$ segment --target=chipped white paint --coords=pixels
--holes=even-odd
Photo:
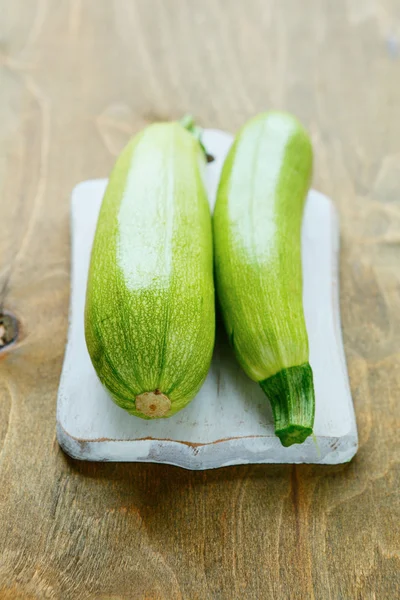
[[[131,416],[114,404],[100,383],[91,364],[84,340],[83,321],[86,281],[92,242],[98,213],[107,180],[96,180],[82,183],[75,188],[72,199],[72,286],[69,335],[58,396],[57,417],[57,437],[63,449],[75,458],[98,461],[135,461],[169,463],[190,469],[205,469],[237,464],[260,463],[316,463],[335,464],[350,460],[357,450],[357,430],[349,386],[341,333],[338,294],[338,254],[339,228],[334,206],[328,198],[312,190],[307,200],[302,235],[305,313],[310,345],[310,360],[314,373],[316,397],[315,442],[309,437],[304,444],[283,448],[274,433],[271,410],[262,390],[241,371],[225,341],[225,336],[220,333],[209,375],[197,397],[183,410],[171,418],[147,421]],[[232,137],[222,132],[207,130],[204,137],[206,148],[218,158],[207,166],[206,178],[210,200],[213,205],[221,167]]]

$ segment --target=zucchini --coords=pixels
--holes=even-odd
[[[284,446],[302,442],[312,433],[315,407],[313,377],[309,359],[308,339],[302,304],[301,229],[303,210],[312,175],[312,147],[306,131],[294,117],[285,113],[272,112],[262,114],[249,121],[239,132],[225,161],[219,185],[213,222],[216,282],[217,294],[228,335],[239,363],[250,378],[259,383],[271,402],[275,424],[275,431]]]
[[[211,217],[202,175],[206,158],[191,122],[184,126],[178,123],[161,123],[150,125],[131,140],[118,159],[111,174],[99,215],[91,256],[85,307],[85,334],[87,346],[93,365],[101,381],[118,405],[137,417],[148,418],[169,417],[184,407],[198,392],[208,372],[214,345],[215,323]]]

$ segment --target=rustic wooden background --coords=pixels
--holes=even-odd
[[[0,264],[2,303],[21,320],[20,341],[0,361],[0,599],[241,600],[396,600],[399,589],[400,498],[399,493],[400,341],[400,2],[396,0],[85,0],[0,0]],[[55,439],[56,396],[66,339],[69,293],[69,194],[78,181],[107,175],[118,152],[132,133],[153,120],[174,119],[191,110],[201,124],[235,131],[252,114],[272,107],[292,110],[311,130],[316,153],[315,187],[334,197],[342,217],[341,300],[346,349],[360,436],[360,450],[353,463],[343,466],[246,466],[196,473],[165,466],[125,464],[84,464],[65,458]]]

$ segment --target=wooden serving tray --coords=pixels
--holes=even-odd
[[[338,287],[339,233],[338,218],[333,204],[329,198],[313,190],[308,195],[302,229],[302,246],[305,313],[310,345],[310,360],[314,373],[316,397],[315,438],[308,438],[304,444],[284,448],[274,433],[272,413],[267,399],[257,384],[248,379],[237,363],[228,344],[223,329],[219,328],[213,360],[207,379],[196,398],[182,411],[170,418],[148,421],[133,417],[115,405],[99,381],[90,361],[84,338],[84,307],[87,276],[91,247],[99,211],[107,180],[84,181],[74,189],[71,202],[72,234],[72,272],[69,333],[57,401],[57,436],[62,449],[74,458],[93,461],[122,461],[167,463],[190,469],[210,469],[229,465],[255,463],[312,463],[335,464],[349,461],[357,450],[357,429],[348,379],[341,331]],[[220,131],[206,129],[203,140],[206,148],[216,159],[206,167],[206,183],[212,207],[221,168],[233,136]]]

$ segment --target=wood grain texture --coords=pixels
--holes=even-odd
[[[30,0],[0,0],[0,193],[1,210],[0,269],[3,305],[21,319],[21,340],[0,360],[0,599],[39,599],[230,600],[241,599],[392,600],[398,596],[399,578],[400,273],[400,6],[398,0],[281,0],[201,0]],[[152,120],[176,118],[190,110],[203,125],[235,131],[247,118],[266,107],[293,110],[312,132],[316,158],[314,186],[336,200],[342,217],[341,301],[346,350],[360,433],[360,451],[353,463],[338,467],[247,466],[200,473],[157,465],[83,464],[65,458],[55,442],[55,401],[66,338],[69,291],[69,197],[72,187],[81,180],[107,175],[115,157],[131,134]]]

